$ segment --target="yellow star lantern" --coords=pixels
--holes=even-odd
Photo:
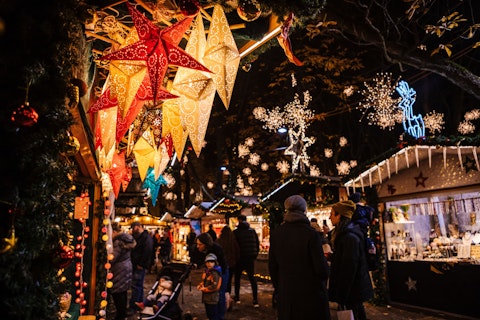
[[[154,167],[154,160],[156,151],[152,143],[153,139],[149,130],[146,130],[143,134],[138,140],[135,144],[133,151],[137,164],[141,180],[144,181],[149,167]]]
[[[223,9],[221,5],[215,5],[213,12],[204,59],[204,63],[209,70],[213,73],[212,77],[219,95],[226,108],[228,109],[234,86],[235,80],[238,70],[240,60],[240,56]]]
[[[169,163],[170,159],[167,148],[165,142],[162,142],[157,150],[156,150],[154,158],[154,172],[155,180],[158,180],[160,176],[164,171]]]
[[[180,160],[182,157],[186,141],[188,137],[188,132],[184,128],[180,115],[180,107],[178,104],[178,99],[175,99],[164,102],[163,107],[162,135],[164,137],[171,133],[174,148],[177,154],[177,158]]]
[[[180,107],[180,115],[181,121],[184,125],[197,156],[200,154],[208,125],[211,110],[215,94],[215,86],[210,73],[180,67],[177,72],[172,87],[172,92],[180,96],[175,103]],[[202,64],[205,52],[206,44],[205,32],[202,17],[198,15],[195,22],[195,26],[192,30],[189,41],[186,46],[185,51]]]
[[[145,61],[125,60],[112,60],[110,63],[110,71],[109,75],[110,79],[110,84],[111,96],[117,98],[119,111],[120,116],[125,117],[128,110],[131,105],[140,86],[146,75],[147,69]],[[139,40],[137,32],[135,28],[132,28],[132,30],[126,38],[124,43],[119,48],[123,48],[138,41]]]

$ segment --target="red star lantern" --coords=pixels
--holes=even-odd
[[[150,82],[152,86],[154,101],[156,103],[157,91],[164,77],[169,64],[187,68],[210,72],[209,70],[180,48],[179,49],[178,44],[189,27],[193,19],[192,16],[163,29],[157,27],[140,12],[127,2],[127,6],[131,15],[140,39],[139,41],[102,57],[103,60],[142,60],[146,61]]]
[[[112,165],[111,169],[107,170],[107,172],[110,176],[110,177],[115,195],[115,198],[118,198],[119,191],[123,181],[126,174],[129,175],[126,171],[125,160],[125,152],[118,153],[120,154],[115,153],[113,157]]]

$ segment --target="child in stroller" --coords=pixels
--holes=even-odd
[[[169,320],[182,320],[182,310],[177,302],[177,299],[182,289],[184,281],[188,278],[192,266],[181,263],[170,263],[162,268],[158,277],[158,279],[150,290],[147,295],[147,301],[149,296],[154,299],[153,305],[156,301],[157,298],[163,301],[157,304],[159,307],[157,310],[145,307],[141,312],[138,317],[139,320],[156,320],[160,319]],[[165,291],[163,296],[154,294],[158,291],[162,291],[164,288],[158,289],[159,288],[169,284],[165,283],[165,279],[172,281],[173,286],[173,290],[168,290],[172,293]],[[144,306],[153,302],[144,301]]]
[[[169,300],[172,294],[173,286],[173,282],[169,276],[164,275],[159,278],[159,284],[153,294],[148,294],[146,298],[143,302],[135,302],[138,308],[143,311],[147,306],[152,307],[154,311],[157,311],[163,304]]]

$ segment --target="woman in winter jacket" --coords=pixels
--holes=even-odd
[[[333,251],[329,284],[329,296],[330,300],[338,303],[339,308],[351,309],[354,314],[355,320],[365,320],[366,316],[363,302],[373,298],[373,290],[368,269],[365,252],[364,235],[359,226],[351,222],[351,218],[355,210],[355,205],[352,201],[348,200],[339,202],[333,205],[330,216],[332,223],[335,227],[332,236]]]
[[[113,281],[113,287],[109,289],[109,293],[112,295],[116,309],[116,315],[115,320],[120,319],[124,320],[127,316],[127,292],[131,285],[132,281],[132,273],[131,250],[135,247],[136,243],[132,235],[122,232],[121,227],[117,222],[112,222],[112,230],[113,252],[114,257],[111,263],[111,271],[113,274],[112,283]]]
[[[322,240],[320,234],[310,225],[310,221],[305,214],[307,207],[306,201],[300,196],[294,195],[285,200],[286,213],[284,217],[284,223],[273,230],[271,234],[269,256],[269,269],[275,292],[278,320],[330,320],[330,314],[326,284],[328,276],[328,267],[322,247]]]

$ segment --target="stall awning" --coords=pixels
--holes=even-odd
[[[428,159],[428,167],[432,168],[432,158],[441,155],[443,159],[443,165],[446,169],[447,163],[447,156],[451,157],[453,154],[458,158],[459,166],[463,169],[464,164],[463,157],[469,156],[473,159],[476,169],[480,171],[480,167],[478,157],[478,151],[479,147],[475,146],[431,146],[417,145],[415,146],[409,146],[395,153],[386,159],[372,166],[344,184],[348,193],[353,190],[360,189],[363,191],[365,186],[373,187],[371,186],[381,184],[388,180],[393,175],[403,170],[414,166],[419,167],[422,161]]]

